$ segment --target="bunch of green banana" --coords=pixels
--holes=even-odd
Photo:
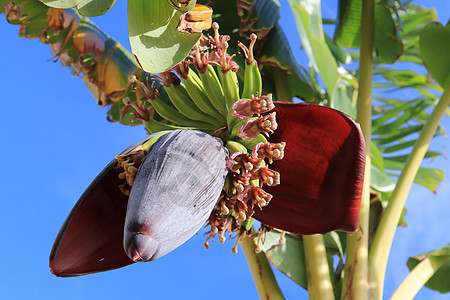
[[[238,101],[244,99],[249,102],[254,97],[261,96],[262,86],[261,76],[256,62],[253,57],[253,46],[256,41],[256,35],[252,35],[250,47],[239,44],[246,57],[245,73],[242,94],[239,90],[240,85],[236,73],[240,67],[233,61],[233,56],[227,54],[229,36],[220,36],[218,23],[213,23],[214,37],[203,36],[188,56],[172,70],[159,74],[158,81],[162,82],[163,87],[158,89],[152,81],[143,82],[134,76],[129,77],[134,87],[135,95],[126,100],[122,115],[131,114],[142,121],[151,133],[164,130],[187,128],[201,130],[222,138],[225,141],[242,142],[239,136],[239,130],[246,121],[237,119],[232,115],[233,105]],[[262,134],[251,141],[244,141],[241,145],[251,151],[258,142],[267,142]],[[168,95],[169,101],[163,96]],[[174,72],[178,72],[178,77]],[[155,113],[159,117],[154,117]]]

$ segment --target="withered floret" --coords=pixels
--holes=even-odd
[[[272,93],[267,95],[257,96],[252,95],[252,99],[248,100],[242,99],[235,102],[232,107],[232,115],[238,119],[243,120],[249,119],[255,115],[266,113],[270,111],[275,107],[272,100]]]
[[[262,133],[269,137],[269,133],[273,133],[277,129],[278,125],[276,121],[276,112],[271,113],[271,114],[254,119],[249,120],[242,125],[239,131],[239,137],[244,140],[248,141],[256,139],[260,133]]]

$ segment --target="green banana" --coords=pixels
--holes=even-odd
[[[204,128],[198,127],[193,126],[195,127],[186,126],[182,127],[173,125],[166,124],[155,120],[153,119],[149,119],[149,121],[145,122],[144,123],[145,127],[147,128],[150,133],[154,133],[162,131],[168,131],[180,129],[188,129],[186,128],[202,131],[208,133],[212,133],[212,130]]]
[[[225,73],[224,74],[220,68],[218,68],[217,70],[222,85],[225,98],[228,108],[231,108],[234,103],[235,102],[240,99],[239,94],[239,84],[237,78],[236,73],[230,70]]]
[[[233,117],[234,119],[229,126],[230,137],[233,139],[239,139],[240,141],[239,135],[239,131],[243,124],[250,120],[251,119],[245,120],[240,120]],[[257,119],[255,118],[250,118],[253,119]],[[232,127],[231,124],[234,124]]]
[[[236,152],[240,152],[247,153],[247,149],[244,145],[239,142],[233,141],[227,141],[226,145],[225,146],[228,150],[230,155]]]
[[[191,119],[203,122],[208,123],[217,128],[221,127],[220,126],[216,119],[206,114],[197,107],[187,92],[185,86],[182,84],[176,85],[172,84],[164,87],[170,99],[173,104],[178,110],[182,114]]]
[[[260,72],[256,61],[254,61],[249,64],[246,64],[245,66],[244,81],[244,85],[242,94],[242,98],[251,98],[252,94],[255,95],[261,95],[262,89],[262,81]]]
[[[231,109],[233,104],[240,99],[239,94],[239,84],[236,73],[230,70],[224,74],[219,67],[217,71],[223,87],[225,97],[228,107],[227,122],[228,128],[233,128],[236,124],[238,120],[231,113]]]
[[[259,70],[258,65],[254,57],[253,49],[255,45],[257,38],[256,34],[252,33],[250,36],[251,41],[248,49],[245,45],[241,44],[243,43],[238,43],[238,45],[243,51],[246,58],[245,70],[244,75],[244,85],[243,89],[242,98],[251,98],[252,94],[255,95],[261,95],[262,89],[262,82],[261,75]]]
[[[210,101],[204,89],[203,84],[199,76],[191,69],[188,78],[183,80],[187,92],[193,101],[200,110],[212,117],[217,119],[219,123],[225,125],[225,118],[215,108]]]
[[[222,86],[216,73],[213,66],[208,65],[205,73],[201,74],[200,75],[205,91],[211,102],[214,107],[219,111],[222,116],[227,117],[227,111],[226,102]]]
[[[201,128],[207,128],[212,129],[208,131],[211,131],[215,127],[210,124],[190,119],[178,111],[167,104],[159,98],[154,99],[149,101],[157,113],[163,118],[175,124],[178,124],[184,126],[191,126]],[[177,129],[179,128],[174,128]]]
[[[245,147],[251,151],[252,151],[256,144],[260,143],[264,143],[264,144],[268,143],[267,139],[266,138],[263,134],[260,133],[256,139],[250,141],[240,140],[240,143],[244,145]]]
[[[233,129],[237,124],[240,120],[233,116],[232,114],[232,110],[230,109],[228,110],[227,119],[227,125],[228,129]],[[232,131],[233,130],[230,130],[230,134]]]

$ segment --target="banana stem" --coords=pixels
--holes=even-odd
[[[402,213],[407,196],[422,161],[441,119],[450,103],[450,83],[434,109],[416,142],[396,185],[386,210],[382,217],[370,250],[369,261],[370,268],[376,284],[376,294],[381,298],[388,257],[397,226]]]
[[[256,245],[252,237],[244,237],[241,242],[241,246],[244,252],[254,280],[260,299],[269,299],[274,300],[281,299],[285,299],[279,287],[267,258],[263,252],[257,254],[255,253]]]
[[[369,299],[368,280],[368,237],[370,198],[370,156],[367,154],[366,159],[365,176],[363,188],[363,194],[361,202],[360,217],[357,231],[347,238],[347,242],[345,272],[344,282],[342,288],[341,299]]]
[[[416,294],[422,287],[441,266],[449,260],[445,257],[432,258],[428,257],[423,260],[411,271],[398,288],[394,293],[390,299],[393,300],[402,300],[413,299]]]
[[[365,0],[362,4],[361,40],[359,69],[357,105],[357,119],[361,126],[361,129],[365,138],[366,150],[366,163],[365,174],[359,218],[358,231],[347,238],[347,254],[345,268],[345,275],[342,290],[341,299],[366,299],[369,297],[368,288],[368,243],[370,203],[370,167],[371,163],[370,156],[371,135],[372,99],[372,60],[375,4],[374,0]]]
[[[322,235],[317,234],[315,235],[307,235],[303,236],[304,247],[308,282],[309,299],[330,300],[335,300],[331,281],[328,263],[326,255],[326,251]]]

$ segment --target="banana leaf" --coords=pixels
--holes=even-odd
[[[50,7],[56,8],[60,8],[64,9],[76,7],[81,15],[91,17],[97,16],[101,15],[105,13],[112,7],[116,0],[41,0],[42,2]]]
[[[378,58],[381,62],[388,63],[393,63],[403,54],[403,43],[399,35],[396,24],[392,15],[396,15],[397,7],[390,5],[386,5],[380,2],[376,7],[375,12],[374,35],[374,48]],[[334,40],[338,46],[349,48],[359,48],[361,31],[362,4],[362,0],[340,0],[337,24],[334,36]]]
[[[415,256],[408,259],[407,264],[408,268],[412,271],[422,260],[429,259],[433,263],[439,264],[440,266],[433,275],[427,282],[425,286],[433,290],[439,291],[441,293],[445,293],[450,292],[450,281],[448,280],[450,277],[450,245],[434,250],[430,252]]]

